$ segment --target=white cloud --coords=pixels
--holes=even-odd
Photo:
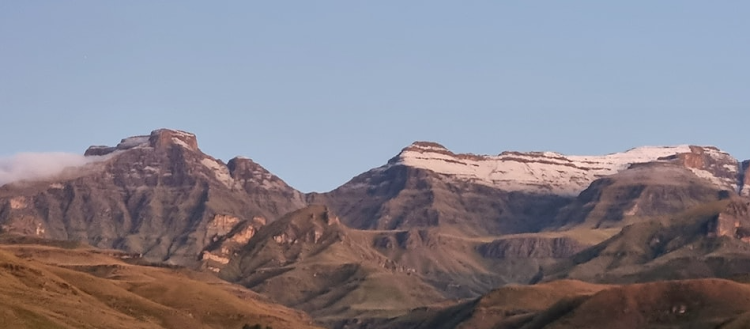
[[[6,157],[0,157],[0,186],[13,182],[25,180],[36,180],[48,178],[62,173],[66,168],[83,166],[88,163],[103,160],[103,157],[86,157],[80,154],[56,152],[51,152],[47,153],[21,153]]]

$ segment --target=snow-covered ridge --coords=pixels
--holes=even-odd
[[[510,191],[519,191],[573,195],[580,193],[596,179],[613,174],[628,168],[632,164],[666,160],[679,154],[698,152],[705,152],[709,157],[726,158],[731,156],[713,147],[692,147],[688,145],[668,146],[647,146],[634,148],[624,152],[597,156],[569,156],[553,152],[504,152],[495,156],[467,154],[454,154],[437,143],[417,142],[402,150],[400,154],[391,160],[387,166],[400,165],[430,170],[437,173]],[[718,178],[711,172],[697,168],[690,169],[699,176],[711,180],[716,184],[737,189],[735,180]],[[734,169],[726,167],[722,170],[738,172],[739,168]]]

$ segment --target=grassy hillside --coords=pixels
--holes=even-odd
[[[327,207],[316,205],[291,213],[261,229],[220,273],[221,277],[267,295],[279,303],[306,311],[317,320],[332,326],[355,319],[363,321],[382,320],[403,315],[413,309],[452,299],[475,298],[494,288],[510,283],[528,283],[539,271],[540,267],[552,264],[557,256],[550,252],[556,246],[551,243],[560,239],[574,241],[578,244],[600,242],[616,231],[585,230],[514,235],[502,237],[500,246],[493,245],[498,238],[463,237],[451,230],[439,228],[401,230],[355,230],[342,225]]]
[[[734,236],[716,236],[710,228],[720,215],[724,216],[736,211],[737,207],[748,209],[743,201],[724,200],[701,205],[671,216],[666,216],[625,227],[620,233],[605,241],[581,252],[551,268],[545,280],[568,278],[594,282],[615,283],[626,283],[645,282],[657,280],[720,277],[730,278],[750,271],[750,245]]]
[[[714,279],[702,279],[699,280],[671,281],[629,285],[604,290],[592,296],[576,302],[564,301],[537,315],[528,323],[520,328],[548,328],[552,329],[587,328],[716,328],[725,323],[732,322],[738,323],[744,319],[738,318],[750,308],[750,286],[731,281]]]
[[[68,329],[73,328],[141,328],[145,329],[222,328],[241,328],[246,324],[268,326],[275,328],[312,328],[310,319],[302,313],[271,303],[253,292],[224,282],[210,276],[186,270],[152,267],[129,264],[119,258],[127,255],[113,251],[106,251],[71,245],[62,248],[52,245],[26,244],[0,245],[0,328]]]
[[[692,280],[663,281],[641,284],[617,285],[600,285],[571,280],[564,280],[529,286],[509,286],[495,290],[480,298],[446,307],[437,307],[416,309],[404,316],[379,323],[366,324],[363,328],[418,329],[537,329],[612,328],[616,329],[643,328],[663,329],[668,328],[746,328],[750,322],[750,286],[738,282],[719,279],[698,279]]]

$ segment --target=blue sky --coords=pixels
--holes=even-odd
[[[505,150],[547,150],[570,154],[605,154],[641,145],[686,144],[715,145],[742,159],[750,159],[750,150],[745,139],[750,116],[750,2],[740,1],[376,1],[226,1],[6,1],[0,2],[0,145],[0,157],[22,152],[83,152],[90,144],[116,144],[121,138],[165,127],[196,132],[202,150],[225,161],[238,154],[251,157],[301,191],[327,191],[368,169],[380,165],[415,140],[437,141],[457,152],[495,154]]]

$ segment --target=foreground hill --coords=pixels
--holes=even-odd
[[[672,281],[629,285],[603,290],[589,297],[574,298],[560,301],[548,309],[539,313],[522,325],[500,323],[496,327],[505,328],[547,328],[556,329],[579,328],[716,328],[726,328],[735,326],[741,322],[750,308],[750,287],[735,282],[715,279]]]
[[[402,317],[364,324],[359,328],[426,329],[528,329],[553,328],[558,329],[589,328],[746,328],[750,320],[750,286],[739,282],[717,279],[695,279],[697,280],[664,281],[641,284],[619,285],[599,285],[570,280],[564,280],[529,286],[510,286],[497,289],[477,299],[446,307],[434,307],[417,309]],[[345,324],[335,328],[340,329],[356,327]]]
[[[209,329],[242,328],[245,324],[267,326],[274,328],[312,328],[311,319],[304,314],[270,302],[255,293],[219,280],[211,276],[187,270],[152,267],[132,264],[133,255],[115,251],[106,251],[64,242],[2,236],[0,244],[0,305],[3,310],[0,316],[0,325],[4,328],[34,328],[57,329],[88,328]]]

